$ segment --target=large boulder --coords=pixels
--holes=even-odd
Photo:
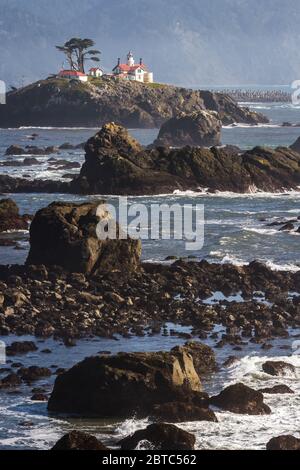
[[[156,146],[167,146],[182,147],[186,145],[195,146],[202,146],[206,147],[220,144],[221,138],[222,123],[218,114],[214,111],[200,110],[190,114],[182,113],[164,123],[161,128],[158,136],[153,145]]]
[[[285,435],[277,437],[271,439],[267,444],[266,449],[269,450],[287,450],[291,451],[300,450],[300,440],[295,437],[291,435]]]
[[[165,352],[157,352],[155,353],[121,353],[114,356],[105,356],[91,357],[84,360],[56,378],[55,385],[48,404],[49,411],[71,414],[78,413],[82,415],[93,415],[99,417],[129,417],[136,413],[145,417],[150,413],[154,405],[174,401],[186,401],[202,390],[200,380],[194,368],[192,357],[185,352],[176,354]]]
[[[270,414],[271,412],[270,408],[263,402],[263,394],[241,383],[237,383],[224,389],[220,394],[211,398],[210,401],[212,404],[220,408],[234,413],[241,414],[257,415]]]
[[[55,202],[37,212],[30,227],[30,250],[27,260],[27,265],[58,265],[71,272],[95,273],[99,271],[126,270],[134,269],[138,267],[141,251],[141,244],[139,240],[126,239],[106,240],[99,239],[96,231],[98,222],[111,219],[103,204],[95,203],[87,203],[79,204],[59,202]],[[120,230],[117,224],[117,235]]]
[[[109,449],[103,445],[96,437],[83,432],[77,431],[71,431],[65,435],[55,444],[51,450],[58,451],[72,450],[72,451],[76,450],[99,451],[104,451]]]
[[[27,230],[28,226],[29,216],[20,216],[19,211],[17,204],[11,199],[2,199],[0,202],[0,232],[11,230]]]
[[[143,447],[154,448],[157,450],[193,450],[195,445],[196,440],[194,435],[183,430],[172,424],[158,423],[149,425],[148,428],[137,431],[132,435],[125,438],[119,442],[119,444],[122,450],[132,450],[136,449],[139,443],[143,441]]]
[[[284,362],[285,361],[266,361],[262,366],[263,371],[268,374],[274,376],[281,376],[290,375],[290,374],[294,375],[296,370],[294,366],[292,364]]]

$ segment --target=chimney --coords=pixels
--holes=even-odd
[[[119,67],[120,63],[120,58],[118,58],[118,64],[117,64]]]
[[[140,60],[140,65],[142,65],[143,61],[141,57]]]

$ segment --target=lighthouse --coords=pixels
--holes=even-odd
[[[129,67],[133,67],[135,65],[134,56],[133,58],[133,53],[130,51],[127,56],[127,64]]]

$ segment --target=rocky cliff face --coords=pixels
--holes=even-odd
[[[212,147],[211,149],[187,147],[179,149],[171,149],[167,147],[159,147],[148,150],[143,149],[128,133],[125,128],[113,123],[106,125],[92,138],[86,143],[86,160],[83,166],[79,177],[72,182],[71,189],[74,193],[101,194],[152,194],[172,192],[177,189],[181,190],[207,188],[211,191],[217,190],[224,191],[247,192],[255,188],[266,191],[275,191],[296,188],[300,185],[300,155],[290,149],[284,148],[271,149],[258,147],[244,153],[235,153],[225,148]]]
[[[16,91],[10,92],[7,96],[7,105],[0,107],[0,127],[37,126],[98,126],[113,120],[127,127],[148,128],[159,127],[164,122],[181,112],[189,113],[205,109],[212,110],[218,112],[224,124],[228,124],[236,122],[255,124],[269,121],[266,117],[239,106],[228,96],[207,91],[198,91],[166,85],[150,84],[143,84],[135,82],[128,83],[111,79],[95,79],[88,83],[79,83],[62,79],[52,78],[37,82]]]

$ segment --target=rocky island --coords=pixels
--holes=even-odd
[[[0,127],[41,126],[64,127],[74,127],[78,126],[91,127],[98,127],[112,120],[126,127],[145,128],[151,128],[160,127],[162,123],[181,112],[189,113],[205,109],[218,112],[224,125],[232,124],[236,122],[254,125],[260,123],[267,123],[268,119],[262,115],[240,106],[231,98],[227,95],[206,91],[194,90],[162,84],[147,84],[106,78],[96,78],[86,83],[56,77],[42,80],[17,90],[12,91],[7,94],[7,104],[0,107]]]
[[[240,193],[259,191],[275,192],[289,190],[298,190],[300,183],[300,155],[295,146],[278,148],[256,147],[245,152],[234,146],[216,146],[209,148],[188,145],[178,148],[160,144],[165,138],[168,143],[173,140],[178,143],[188,140],[218,138],[218,133],[214,133],[208,123],[212,123],[210,114],[216,119],[214,113],[205,111],[205,132],[202,133],[203,127],[199,127],[199,121],[203,126],[203,111],[197,114],[187,115],[175,120],[175,128],[169,126],[165,134],[164,130],[169,122],[162,126],[160,137],[148,148],[143,147],[125,128],[113,122],[105,124],[85,145],[85,161],[81,168],[79,175],[74,177],[70,182],[58,180],[34,179],[16,178],[6,175],[0,175],[0,192],[5,193],[62,193],[85,194],[143,195],[171,193],[177,190],[189,190],[213,192],[218,191],[229,191]],[[184,130],[181,119],[185,122],[191,119],[196,123],[196,135],[190,130]]]
[[[203,148],[187,146],[179,149],[173,149],[167,146],[162,146],[149,149],[145,149],[134,139],[130,136],[126,129],[114,123],[109,123],[87,142],[85,161],[82,167],[79,177],[73,180],[70,186],[71,192],[91,194],[134,194],[139,195],[165,193],[170,193],[176,190],[191,190],[207,189],[211,191],[231,191],[244,193],[256,189],[267,191],[277,191],[287,189],[296,189],[300,183],[300,155],[288,148],[279,148],[275,149],[257,147],[249,151],[239,153],[222,147]]]

